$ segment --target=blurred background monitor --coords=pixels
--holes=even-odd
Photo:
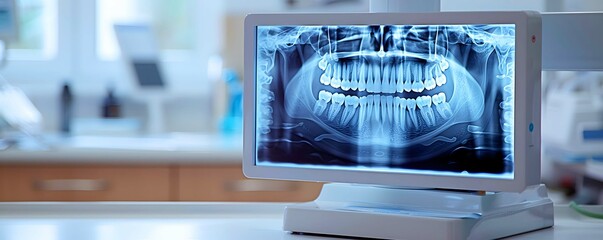
[[[167,98],[165,81],[162,74],[159,61],[159,49],[153,29],[148,24],[125,25],[115,24],[114,28],[121,51],[122,58],[129,67],[132,78],[136,80],[136,86],[135,97],[140,98],[147,103],[148,110],[147,123],[148,133],[153,134],[158,134],[163,132],[164,126],[164,116],[163,105],[166,98]]]
[[[122,57],[130,67],[133,76],[136,80],[138,87],[145,89],[151,88],[154,89],[161,89],[165,87],[165,81],[162,75],[158,60],[159,59],[158,48],[153,30],[150,26],[145,24],[131,25],[124,25],[116,24],[114,28],[121,51]]]

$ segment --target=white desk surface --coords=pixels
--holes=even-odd
[[[259,239],[263,240],[278,239],[291,239],[295,240],[306,239],[346,239],[344,238],[329,238],[322,236],[296,235],[281,231],[283,209],[286,204],[280,203],[194,203],[184,202],[174,203],[106,202],[108,203],[92,202],[88,203],[0,203],[0,240],[83,240],[90,239],[99,240],[146,239],[150,240],[161,239],[179,240],[214,239]],[[515,236],[511,239],[569,239],[574,240],[603,239],[603,221],[582,216],[565,206],[555,206],[555,227]],[[588,206],[591,210],[603,212],[603,206]]]
[[[129,137],[107,136],[78,136],[68,137],[48,136],[37,141],[33,140],[25,141],[22,146],[5,149],[0,148],[0,164],[142,164],[146,165],[151,164],[240,164],[242,157],[242,136],[178,134],[171,134],[166,136]]]

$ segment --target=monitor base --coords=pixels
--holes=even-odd
[[[500,238],[553,226],[553,202],[548,198],[546,187],[542,185],[530,186],[520,193],[506,192],[479,192],[415,189],[403,189],[374,186],[343,184],[326,184],[316,201],[288,206],[285,210],[284,219],[284,230],[296,233],[320,234],[385,239],[487,239]]]

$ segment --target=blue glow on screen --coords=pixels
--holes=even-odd
[[[512,179],[514,171],[513,158],[513,98],[515,62],[515,24],[490,24],[486,25],[412,25],[328,26],[259,26],[256,30],[256,165],[314,169],[324,169],[499,178]]]

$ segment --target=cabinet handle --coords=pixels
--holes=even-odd
[[[106,190],[108,185],[107,181],[102,179],[53,179],[49,180],[39,180],[34,183],[34,189],[45,191],[99,191]]]
[[[225,183],[224,189],[229,192],[245,192],[268,191],[272,191],[276,192],[281,191],[293,191],[297,189],[298,185],[290,182],[271,181],[261,180],[238,180],[234,181],[230,181]]]

